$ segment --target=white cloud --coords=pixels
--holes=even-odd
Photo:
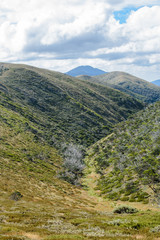
[[[160,6],[154,6],[152,7],[143,7],[136,11],[132,11],[129,17],[125,23],[121,24],[117,21],[111,16],[109,21],[106,24],[106,36],[112,40],[112,45],[102,48],[97,49],[88,53],[91,57],[107,59],[111,61],[115,65],[113,66],[120,65],[126,65],[129,70],[128,64],[134,65],[134,68],[138,68],[135,66],[148,66],[148,73],[151,65],[159,64],[158,57],[160,53],[160,40],[159,42],[160,36]],[[157,71],[157,78],[159,73]],[[152,75],[150,74],[147,76],[149,77]]]
[[[160,5],[160,4],[159,0],[151,0],[153,1],[149,0],[122,0],[124,1],[120,0],[107,0],[107,1],[111,6],[112,8],[113,6],[114,10],[118,10],[131,6],[137,7],[148,6]]]
[[[66,71],[78,64],[90,64],[102,68],[106,71],[113,68],[117,69],[121,68],[126,70],[131,71],[130,65],[136,69],[142,69],[146,65],[148,70],[150,64],[153,71],[159,68],[152,68],[153,65],[159,64],[158,57],[160,53],[160,4],[159,0],[123,0],[63,0],[23,0],[23,2],[19,0],[1,0],[0,5],[0,31],[1,35],[0,42],[0,61],[12,61],[23,62],[43,67],[51,68],[53,65],[55,69],[62,71]],[[113,16],[113,12],[129,6],[140,7],[140,9],[132,12],[127,20],[125,24],[120,24]]]
[[[0,30],[3,36],[0,42],[1,46],[12,53],[13,53],[27,49],[34,52],[34,47],[36,52],[42,49],[47,51],[51,51],[53,44],[70,40],[70,39],[80,37],[84,34],[92,32],[97,26],[101,28],[107,17],[107,8],[110,6],[104,2],[106,1],[95,1],[88,0],[84,1],[58,0],[32,0],[28,1],[24,0],[23,3],[19,0],[13,1],[6,0],[2,0],[0,4],[0,8],[3,10],[0,16],[1,21]],[[36,50],[35,45],[39,46]],[[46,47],[50,46],[50,48]],[[54,46],[53,49],[54,52]]]
[[[71,11],[67,11],[65,18],[67,18],[62,25],[61,22],[60,22],[49,26],[45,36],[42,39],[42,44],[52,44],[57,42],[60,40],[66,39],[66,40],[79,36],[84,33],[92,31],[95,27],[100,25],[104,23],[106,19],[105,4],[100,3],[102,2],[97,3],[88,1],[88,3],[86,0],[86,4],[77,9],[76,5],[76,9],[72,9],[72,13]],[[62,21],[63,17],[62,17],[61,21]]]

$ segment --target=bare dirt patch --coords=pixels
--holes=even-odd
[[[41,238],[38,234],[34,233],[23,233],[23,236],[27,237],[32,240],[42,240],[42,236]]]

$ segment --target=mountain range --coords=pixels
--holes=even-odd
[[[159,168],[160,164],[159,139],[159,117],[160,103],[156,102],[159,98],[159,88],[150,83],[149,85],[144,81],[124,73],[115,73],[110,75],[109,84],[105,84],[107,74],[100,75],[95,77],[81,76],[82,79],[57,72],[25,65],[1,63],[0,68],[0,210],[0,240],[13,240],[90,239],[134,239],[138,238],[145,239],[158,239],[159,235],[160,215],[159,206]],[[126,215],[117,213],[117,207],[126,211]],[[132,84],[127,89],[126,84],[120,83],[132,80]],[[130,206],[121,207],[125,203]]]

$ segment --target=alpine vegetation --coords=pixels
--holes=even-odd
[[[83,161],[84,157],[84,150],[82,146],[71,143],[69,144],[62,144],[62,148],[64,159],[64,165],[63,163],[64,170],[65,171],[61,172],[60,177],[67,181],[68,182],[75,185],[80,185],[80,180],[83,174],[83,171],[85,167],[85,165]]]
[[[160,205],[160,147],[159,149],[160,141],[160,102],[155,103],[155,104],[148,106],[145,110],[140,112],[133,117],[124,122],[117,125],[112,134],[101,140],[90,148],[87,164],[90,162],[90,166],[94,165],[96,172],[100,174],[97,187],[105,197],[114,200],[130,201],[131,202],[141,201],[145,203],[149,201],[154,201],[154,198]]]

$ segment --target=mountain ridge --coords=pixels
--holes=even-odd
[[[156,101],[160,99],[160,90],[159,86],[158,89],[154,84],[134,76],[128,73],[116,71],[105,74],[97,76],[91,77],[87,79],[87,76],[81,76],[77,78],[99,84],[100,84],[104,86],[109,86],[120,91],[147,103],[151,103]]]
[[[23,65],[14,65],[4,64],[1,74],[0,79],[2,85],[3,95],[4,93],[9,100],[5,100],[6,106],[11,107],[11,105],[7,101],[14,102],[12,108],[17,108],[17,111],[21,111],[22,115],[27,113],[37,123],[42,130],[46,129],[44,137],[58,141],[74,141],[80,144],[88,145],[105,135],[113,124],[126,118],[137,110],[143,108],[143,104],[132,98],[118,91],[108,87],[102,87],[98,85],[76,79],[61,73],[32,67]]]

